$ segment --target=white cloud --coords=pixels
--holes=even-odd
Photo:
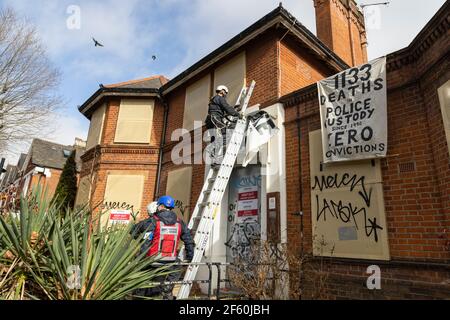
[[[49,118],[57,124],[54,129],[52,133],[48,135],[48,139],[54,142],[66,145],[73,145],[75,138],[80,138],[86,140],[88,131],[89,121],[86,119],[83,121],[81,117],[75,117],[69,116],[62,114],[56,114]]]
[[[77,1],[62,0],[64,1],[41,0],[30,5],[29,1],[21,0],[4,0],[4,4],[13,7],[22,15],[28,16],[36,26],[40,36],[47,48],[50,56],[53,60],[61,63],[63,68],[75,70],[83,75],[83,80],[91,79],[96,80],[100,78],[121,77],[125,72],[138,73],[148,64],[147,52],[154,43],[157,35],[145,31],[152,27],[152,21],[147,21],[144,26],[137,17],[140,13],[138,9],[146,2],[141,0],[133,0]],[[66,11],[69,5],[76,5],[80,7],[81,29],[67,29],[67,20],[72,15]],[[102,43],[105,47],[94,47],[93,37]]]

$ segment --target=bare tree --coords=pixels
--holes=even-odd
[[[12,9],[2,9],[0,13],[0,152],[4,152],[8,145],[27,140],[34,136],[40,136],[50,128],[49,121],[53,111],[60,105],[60,99],[55,91],[59,81],[59,73],[52,65],[34,27],[24,19],[19,17]]]

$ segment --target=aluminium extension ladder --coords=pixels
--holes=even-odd
[[[247,121],[245,115],[238,120],[233,132],[222,161],[219,167],[213,167],[209,170],[201,192],[188,226],[195,234],[194,241],[196,245],[193,258],[185,274],[184,279],[177,296],[177,299],[186,299],[188,298],[199,267],[196,263],[200,263],[202,259],[213,227],[215,216],[219,208],[241,146],[247,127]],[[256,83],[253,80],[247,91],[245,87],[242,89],[238,98],[238,104],[245,95],[241,112],[244,113],[248,105]],[[184,254],[184,248],[180,251],[180,255]]]

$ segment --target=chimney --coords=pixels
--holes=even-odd
[[[76,147],[85,148],[86,146],[86,141],[83,140],[83,139],[76,137],[74,143],[74,147]]]
[[[355,0],[314,0],[316,16],[317,37],[343,60],[350,66],[360,65],[367,62],[367,46],[365,26],[363,13],[359,9]]]

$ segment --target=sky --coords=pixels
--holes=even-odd
[[[109,84],[161,74],[172,78],[252,24],[278,6],[280,0],[80,0],[0,0],[0,8],[10,7],[34,24],[52,62],[61,71],[61,84],[57,89],[65,102],[62,110],[49,116],[49,121],[56,124],[56,130],[48,136],[38,137],[64,144],[73,144],[75,137],[86,139],[90,122],[80,114],[77,108],[99,88],[99,84]],[[369,60],[382,56],[407,46],[443,4],[446,0],[391,0],[389,5],[364,8],[369,43],[368,50]],[[316,34],[313,0],[283,0],[282,5],[311,31]],[[27,152],[28,142],[17,146],[7,156],[8,163],[15,164],[19,152]],[[356,0],[360,5],[388,1],[370,0]],[[95,47],[91,37],[102,43],[105,47]],[[157,60],[151,59],[154,54]]]

